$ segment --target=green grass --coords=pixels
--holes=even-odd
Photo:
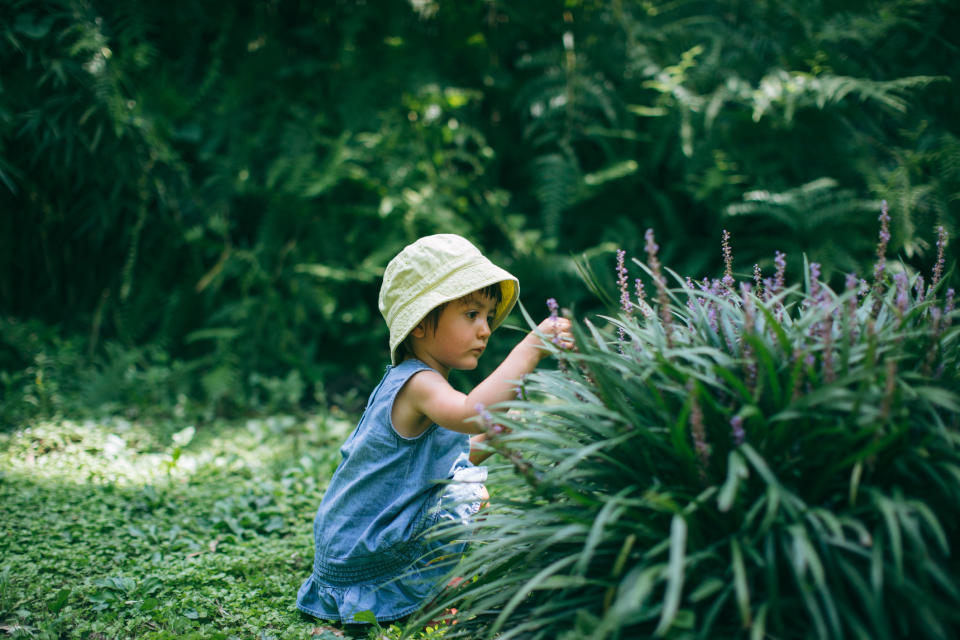
[[[11,638],[276,638],[399,637],[399,626],[377,631],[362,627],[341,629],[299,614],[294,605],[296,591],[313,566],[312,518],[339,457],[338,446],[353,424],[353,417],[333,414],[306,419],[274,418],[194,426],[174,421],[150,424],[114,419],[78,422],[67,420],[40,422],[0,437],[0,632]],[[416,637],[443,635],[439,629]]]

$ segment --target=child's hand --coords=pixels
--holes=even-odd
[[[532,332],[525,339],[538,348],[541,359],[549,355],[549,351],[541,348],[545,345],[539,336],[538,338],[537,331],[542,334],[553,344],[563,349],[572,349],[575,345],[574,338],[571,329],[571,323],[569,319],[562,317],[556,317],[552,316],[543,320],[538,326],[536,332]]]

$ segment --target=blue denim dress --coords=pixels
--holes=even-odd
[[[312,575],[300,587],[297,598],[298,609],[321,619],[352,623],[357,612],[372,611],[378,620],[394,620],[415,611],[439,593],[452,562],[463,552],[465,544],[423,535],[426,530],[439,522],[463,522],[479,510],[481,484],[486,478],[486,469],[469,463],[469,436],[432,425],[416,438],[404,438],[393,429],[391,414],[396,395],[413,374],[431,368],[418,360],[409,359],[390,367],[371,395],[357,427],[341,448],[341,461],[322,500],[314,521],[315,557]]]

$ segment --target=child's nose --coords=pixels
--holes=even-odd
[[[478,330],[478,334],[483,337],[487,337],[491,334],[491,330],[487,319],[482,319],[479,326]]]

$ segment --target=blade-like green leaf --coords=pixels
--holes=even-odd
[[[670,539],[670,551],[667,569],[667,583],[660,620],[654,632],[654,636],[662,636],[668,631],[678,612],[684,579],[684,564],[686,548],[687,528],[686,522],[681,515],[674,515],[671,522]]]

